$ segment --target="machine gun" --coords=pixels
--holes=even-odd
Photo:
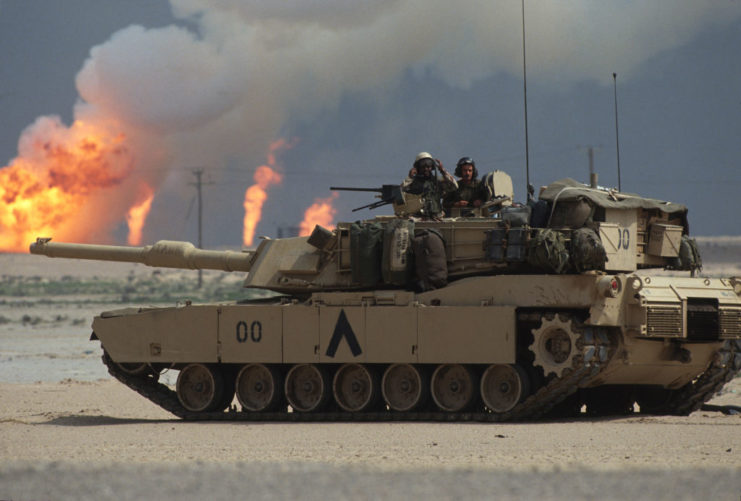
[[[378,193],[377,197],[381,200],[353,209],[352,212],[364,209],[374,209],[389,204],[402,204],[404,200],[400,185],[382,185],[382,188],[369,188],[347,187],[330,187],[330,190],[339,191],[348,191],[371,192]]]

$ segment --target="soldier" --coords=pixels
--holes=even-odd
[[[446,171],[440,161],[433,158],[431,154],[426,152],[421,152],[416,157],[408,178],[402,184],[403,191],[416,195],[421,195],[423,199],[423,204],[420,215],[432,218],[438,218],[444,215],[441,204],[441,198],[446,195],[457,190],[458,185],[454,178]],[[434,172],[437,167],[444,177],[440,181]]]
[[[455,171],[455,175],[459,178],[458,183],[458,189],[454,192],[449,193],[444,199],[443,204],[446,209],[453,207],[480,207],[487,199],[487,193],[484,185],[478,178],[478,172],[476,168],[474,160],[470,157],[462,157],[458,162]]]

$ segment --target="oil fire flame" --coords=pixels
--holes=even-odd
[[[261,218],[263,204],[267,198],[267,188],[272,184],[280,184],[282,181],[282,175],[275,170],[277,152],[291,146],[283,139],[279,139],[270,144],[267,165],[263,165],[257,168],[253,177],[255,184],[249,187],[245,193],[244,205],[245,213],[243,223],[243,245],[249,247],[253,244],[256,227]]]
[[[25,252],[29,243],[37,236],[53,236],[59,240],[82,240],[105,224],[104,218],[99,218],[95,207],[102,191],[122,183],[132,170],[134,163],[133,157],[126,145],[124,134],[112,133],[107,129],[78,119],[68,128],[56,117],[41,117],[24,132],[19,141],[19,155],[8,165],[0,169],[0,251]]]
[[[140,191],[143,195],[143,200],[139,203],[130,208],[126,216],[129,232],[127,241],[129,245],[140,245],[142,238],[142,230],[151,206],[154,196],[154,192],[150,186],[143,182],[140,184]]]
[[[330,231],[336,227],[332,224],[337,209],[333,207],[332,203],[338,196],[338,192],[333,192],[330,197],[322,198],[317,198],[311,206],[307,208],[304,214],[304,218],[299,227],[299,236],[310,236],[316,224],[323,226]]]

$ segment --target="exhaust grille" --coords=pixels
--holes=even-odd
[[[666,337],[682,337],[682,311],[680,305],[650,305],[647,309],[647,335],[651,336]]]
[[[720,336],[724,338],[741,338],[741,307],[720,307]]]

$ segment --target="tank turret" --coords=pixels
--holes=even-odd
[[[420,196],[403,192],[398,186],[386,185],[380,188],[332,188],[344,190],[378,192],[381,200],[365,207],[393,204],[395,215],[378,217],[352,223],[340,222],[332,232],[318,225],[310,236],[278,239],[263,238],[256,250],[242,252],[201,250],[186,242],[162,241],[143,247],[56,243],[42,237],[31,245],[31,252],[52,257],[138,262],[151,266],[190,269],[208,269],[249,272],[243,286],[299,295],[324,291],[386,289],[426,290],[469,276],[501,274],[570,274],[588,272],[632,272],[642,268],[666,268],[695,271],[702,263],[694,241],[689,239],[685,206],[607,190],[594,189],[568,179],[556,182],[542,189],[540,199],[524,205],[511,203],[511,183],[507,174],[496,172],[497,184],[505,190],[490,189],[491,199],[479,208],[456,212],[454,217],[435,219],[419,217],[414,208],[423,206]],[[441,278],[432,281],[430,269]]]

